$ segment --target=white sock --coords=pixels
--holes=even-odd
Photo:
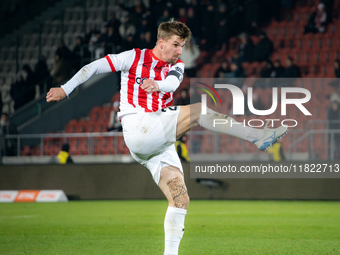
[[[184,233],[184,224],[185,216],[187,212],[187,210],[179,208],[172,207],[168,207],[166,214],[164,223],[165,239],[165,248],[164,255],[178,255],[178,251],[179,245]]]
[[[231,117],[223,114],[218,113],[208,108],[207,109],[207,114],[203,115],[201,114],[198,121],[199,125],[211,131],[219,133],[231,135],[251,142],[255,142],[260,139],[265,135],[264,131],[262,129],[258,129],[245,126],[245,122],[240,123],[236,121]]]

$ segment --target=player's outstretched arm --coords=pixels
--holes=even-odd
[[[62,99],[66,97],[66,95],[65,91],[61,88],[51,88],[49,92],[47,93],[46,97],[46,101],[49,102],[57,102],[62,100]]]
[[[85,66],[78,71],[66,84],[61,86],[61,88],[52,88],[48,93],[46,97],[47,102],[57,102],[63,99],[64,97],[69,96],[72,91],[78,86],[86,81],[92,76],[95,74],[112,72],[112,70],[106,58],[102,58],[102,59],[97,60]]]

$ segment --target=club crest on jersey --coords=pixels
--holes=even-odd
[[[162,68],[162,72],[164,76],[165,77],[166,77],[169,71],[169,67],[167,66],[166,66]]]
[[[136,77],[136,83],[140,85],[141,84],[142,84],[144,80],[147,80],[147,78]]]

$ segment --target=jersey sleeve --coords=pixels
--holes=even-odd
[[[184,63],[180,60],[178,60],[177,63],[176,63],[170,67],[169,71],[165,80],[161,81],[157,81],[159,87],[159,91],[168,92],[174,92],[179,86],[183,79],[184,67]]]
[[[133,62],[136,55],[136,51],[133,49],[128,51],[127,51],[117,54],[110,54],[105,57],[110,66],[112,72],[121,71],[125,71],[129,70],[132,65]]]
[[[184,69],[185,65],[184,64],[181,60],[178,60],[175,64],[170,67],[169,72],[167,75],[168,76],[172,75],[178,78],[179,82],[181,83],[183,79]]]
[[[67,96],[78,86],[86,81],[92,76],[95,74],[105,73],[109,73],[110,72],[110,68],[107,62],[104,58],[102,58],[97,60],[90,63],[90,64],[86,65],[82,68],[65,84],[60,87],[65,91],[65,92]]]
[[[126,51],[119,54],[112,54],[108,55],[104,58],[95,61],[85,66],[76,73],[66,84],[61,86],[61,87],[65,92],[67,96],[78,86],[86,81],[95,74],[105,73],[128,70],[131,66],[135,56],[135,50],[129,50],[131,51]]]

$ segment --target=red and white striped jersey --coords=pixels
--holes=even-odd
[[[131,49],[133,50],[126,51],[119,54],[110,54],[106,56],[106,58],[111,68],[112,72],[121,71],[120,111],[120,116],[130,113],[141,112],[156,112],[171,105],[173,100],[173,92],[163,92],[159,91],[148,95],[140,86],[144,79],[152,79],[156,81],[160,81],[165,79],[170,71],[176,71],[181,73],[182,76],[184,69],[184,64],[180,59],[173,65],[165,62],[157,58],[150,49]]]

